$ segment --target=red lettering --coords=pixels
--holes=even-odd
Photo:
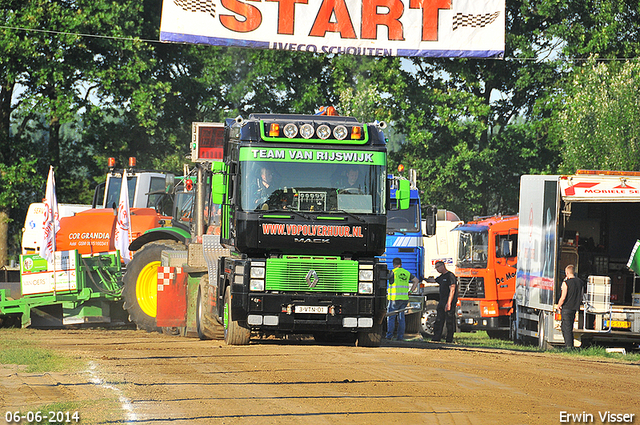
[[[262,21],[262,16],[260,10],[256,7],[242,2],[238,0],[221,0],[221,5],[228,10],[240,16],[245,19],[240,20],[235,15],[220,14],[220,23],[226,28],[232,31],[244,33],[252,31],[258,28]],[[258,0],[248,0],[251,1],[260,1]]]
[[[451,0],[410,0],[409,4],[409,8],[414,9],[422,9],[423,20],[422,41],[437,41],[438,29],[438,17],[439,9],[451,9]]]
[[[351,39],[357,38],[353,26],[347,7],[344,0],[323,0],[309,35],[319,37],[324,37],[327,32],[339,32],[342,38]],[[331,22],[332,17],[335,13],[335,22]]]
[[[295,4],[298,3],[304,4],[308,4],[308,0],[265,0],[271,2],[279,2],[278,11],[278,29],[276,33],[281,34],[294,35],[295,11]]]
[[[361,34],[363,39],[377,39],[377,26],[380,25],[388,27],[388,36],[389,40],[404,40],[403,33],[403,28],[399,19],[402,15],[404,11],[404,4],[399,0],[363,0],[362,9],[362,32]],[[378,14],[378,7],[384,7],[388,9],[388,13],[384,14]]]

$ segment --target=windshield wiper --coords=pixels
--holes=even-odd
[[[255,210],[255,212],[268,213],[285,213],[283,214],[291,213],[298,216],[303,218],[306,220],[310,220],[310,217],[296,210],[290,209],[272,209],[268,210]]]
[[[354,214],[344,210],[332,210],[331,213],[343,213],[361,222],[366,222],[365,220],[358,216]]]

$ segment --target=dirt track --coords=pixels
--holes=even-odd
[[[640,366],[574,359],[548,354],[476,349],[422,342],[389,343],[379,348],[361,348],[349,346],[319,345],[311,341],[266,341],[232,347],[218,341],[204,341],[129,330],[56,330],[52,331],[30,331],[30,338],[38,338],[48,347],[88,361],[88,368],[76,373],[31,374],[16,366],[0,366],[0,404],[2,412],[34,410],[54,402],[71,402],[80,413],[81,423],[262,424],[310,423],[317,424],[550,424],[560,423],[560,412],[593,414],[594,423],[601,423],[598,412],[635,414],[634,423],[640,423]]]

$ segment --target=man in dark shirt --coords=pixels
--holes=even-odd
[[[432,341],[438,342],[441,339],[445,321],[447,326],[446,343],[452,343],[456,325],[455,316],[455,309],[457,302],[458,291],[457,290],[457,277],[450,271],[448,271],[443,261],[436,261],[435,268],[441,275],[434,279],[439,285],[439,293],[440,299],[437,308],[437,317],[434,326],[434,333]]]
[[[557,310],[561,315],[561,329],[565,343],[565,347],[570,349],[574,348],[574,341],[573,328],[576,312],[579,311],[582,300],[584,289],[584,282],[574,274],[575,270],[575,265],[568,265],[565,269],[565,273],[566,277],[561,286],[561,296],[558,302]]]

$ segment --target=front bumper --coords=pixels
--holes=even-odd
[[[370,329],[375,325],[382,323],[386,309],[386,297],[358,295],[351,295],[295,293],[248,293],[246,319],[247,326],[254,330],[279,331],[298,333],[321,331],[354,331]]]

